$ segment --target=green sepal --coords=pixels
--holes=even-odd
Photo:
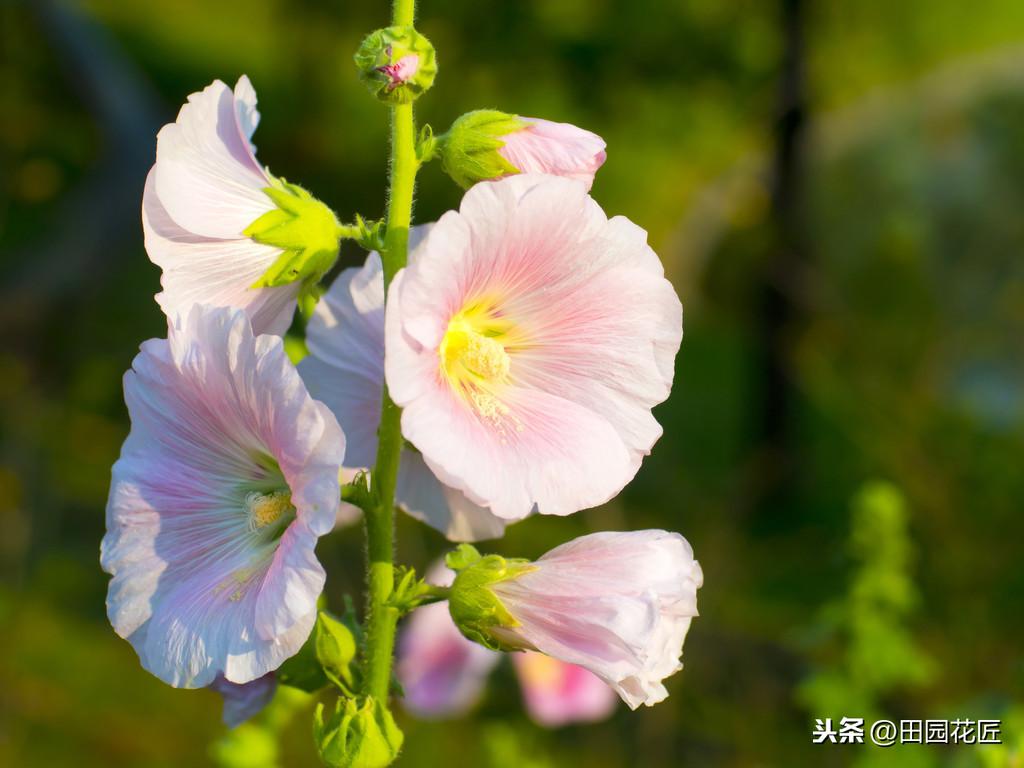
[[[492,180],[520,173],[518,169],[502,156],[498,151],[505,143],[502,137],[524,129],[527,124],[517,116],[495,110],[478,110],[461,115],[445,134],[437,138],[443,168],[453,180],[463,188],[468,188],[481,181]]]
[[[449,592],[449,588],[436,586],[418,578],[414,569],[403,566],[397,566],[395,576],[395,586],[387,602],[390,607],[397,608],[401,617],[421,605],[446,599]]]
[[[360,214],[355,215],[356,222],[355,227],[356,231],[355,238],[360,246],[369,251],[380,251],[384,248],[385,234],[385,223],[383,219],[377,220],[365,220]]]
[[[360,78],[371,92],[383,102],[394,104],[406,104],[412,102],[432,85],[437,73],[436,52],[428,39],[410,26],[392,26],[371,32],[362,42],[354,57]],[[407,81],[395,84],[385,70],[412,53],[419,57],[415,73]]]
[[[446,565],[458,572],[448,595],[450,614],[457,627],[467,638],[490,649],[506,651],[521,650],[522,646],[510,642],[506,633],[497,634],[494,630],[515,628],[520,624],[490,588],[493,584],[515,578],[537,569],[530,561],[519,558],[507,558],[494,554],[482,556],[470,545],[464,544],[446,556]]]
[[[282,252],[264,274],[253,284],[252,288],[276,287],[297,282],[303,283],[298,303],[307,317],[318,298],[318,283],[337,261],[341,236],[344,230],[331,210],[304,189],[283,179],[273,179],[273,184],[263,190],[276,207],[258,218],[242,233],[259,243],[282,249]]]
[[[372,697],[368,697],[360,703],[355,698],[338,699],[333,710],[325,719],[325,707],[321,702],[314,713],[314,736],[320,758],[331,768],[386,768],[398,757],[404,738],[391,713],[383,704]]]
[[[430,161],[436,156],[438,149],[438,138],[434,136],[432,127],[428,124],[424,124],[421,128],[417,138],[415,150],[417,159],[420,164]]]
[[[357,507],[365,512],[372,502],[367,473],[361,470],[347,483],[343,481],[342,476],[344,470],[339,470],[339,479],[341,483],[340,496],[341,500]]]

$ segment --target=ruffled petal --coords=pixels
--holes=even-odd
[[[255,101],[237,107],[235,94],[221,81],[216,81],[203,91],[192,95],[180,111],[176,121],[163,127],[158,135],[155,171],[155,189],[163,205],[175,222],[188,231],[205,237],[231,239],[240,237],[245,229],[264,213],[273,208],[273,203],[262,190],[271,184],[269,178],[253,157],[252,148],[245,133],[254,125]],[[240,87],[244,98],[254,96],[246,80]],[[246,124],[239,124],[240,115]]]

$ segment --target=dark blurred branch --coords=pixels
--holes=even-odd
[[[140,236],[139,207],[146,168],[153,154],[153,137],[160,124],[161,110],[148,83],[105,31],[80,13],[72,4],[55,0],[34,0],[26,5],[36,18],[52,50],[60,60],[74,92],[78,94],[101,130],[105,151],[95,171],[59,203],[53,213],[55,228],[24,248],[9,263],[24,265],[0,288],[0,324],[7,328],[41,313],[70,290],[80,290],[84,283],[100,280],[114,269],[113,258],[124,251],[123,238]]]
[[[794,479],[796,466],[792,433],[795,392],[792,373],[793,339],[802,320],[797,287],[807,263],[807,248],[802,227],[802,201],[803,147],[807,114],[805,80],[804,0],[780,0],[780,30],[783,46],[772,174],[772,247],[762,269],[757,324],[761,357],[762,387],[759,423],[761,450],[757,482],[757,499],[763,504],[788,495]]]

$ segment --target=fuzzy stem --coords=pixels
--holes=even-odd
[[[373,473],[371,501],[365,515],[368,551],[368,592],[369,616],[364,665],[364,694],[386,702],[389,691],[398,609],[388,604],[394,585],[394,494],[402,446],[400,410],[391,399],[385,384],[383,396],[377,455]],[[382,255],[385,292],[397,272],[406,265],[415,179],[418,167],[415,149],[415,124],[412,103],[391,106],[391,160],[385,243]],[[394,0],[392,21],[393,25],[412,25],[415,0]]]

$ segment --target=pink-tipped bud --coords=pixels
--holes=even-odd
[[[462,115],[439,140],[444,168],[457,183],[466,188],[481,181],[489,181],[520,173],[540,173],[577,179],[585,183],[588,189],[592,186],[594,176],[606,159],[605,142],[600,136],[570,124],[513,115],[494,110],[479,110]]]

